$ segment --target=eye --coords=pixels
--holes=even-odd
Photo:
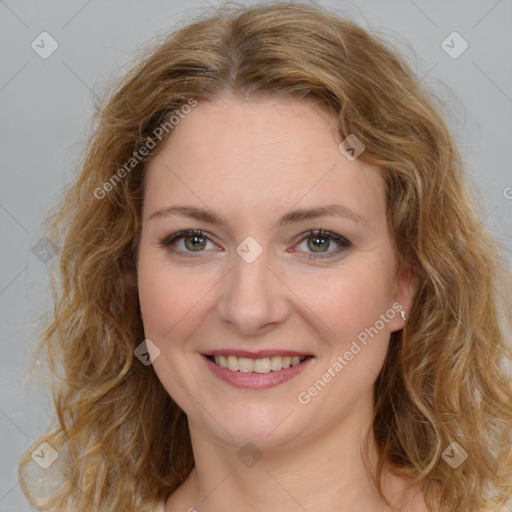
[[[307,258],[312,260],[325,258],[334,257],[347,250],[353,245],[345,238],[332,232],[321,230],[310,230],[300,235],[299,242],[292,251],[299,249],[300,252],[309,252]],[[171,252],[177,255],[188,257],[200,256],[208,248],[208,244],[212,244],[213,248],[218,247],[211,241],[206,233],[200,230],[190,229],[177,232],[170,235],[160,242],[160,245],[166,248]]]
[[[300,243],[295,246],[295,247],[305,251],[311,251],[307,259],[318,259],[332,257],[336,256],[345,251],[353,245],[345,238],[332,232],[321,230],[311,230],[301,235]],[[334,250],[329,250],[329,249],[334,246]]]
[[[159,243],[160,245],[166,247],[170,251],[174,253],[186,256],[194,256],[190,253],[196,252],[197,253],[202,253],[209,243],[213,245],[207,234],[200,230],[189,229],[189,230],[182,231],[172,234]],[[178,247],[178,250],[173,249],[172,246]]]

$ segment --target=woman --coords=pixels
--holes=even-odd
[[[466,511],[506,510],[512,478],[510,437],[512,389],[506,365],[510,360],[510,275],[496,246],[473,211],[458,151],[427,93],[404,62],[384,44],[357,26],[323,10],[300,4],[281,4],[247,9],[224,9],[173,34],[132,69],[102,111],[82,169],[53,222],[53,241],[61,247],[60,288],[54,319],[42,339],[54,373],[61,363],[65,385],[56,390],[57,427],[46,432],[20,463],[20,477],[32,462],[31,455],[43,440],[59,455],[51,466],[59,484],[44,500],[23,480],[24,492],[44,510],[287,511]]]

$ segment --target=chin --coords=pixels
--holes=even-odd
[[[284,447],[291,443],[298,438],[305,438],[307,429],[307,418],[298,417],[299,413],[304,415],[306,412],[302,406],[293,404],[288,400],[288,406],[284,406],[282,401],[272,403],[256,400],[251,404],[245,403],[241,400],[238,404],[233,402],[228,408],[224,407],[222,415],[213,415],[219,422],[213,421],[210,417],[202,418],[204,427],[206,422],[206,428],[210,430],[213,435],[225,443],[239,448],[251,443],[261,451]]]

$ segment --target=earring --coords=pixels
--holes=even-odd
[[[404,309],[401,309],[400,312],[401,316],[404,321],[406,320],[406,315]]]

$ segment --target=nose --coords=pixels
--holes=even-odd
[[[249,264],[236,254],[233,268],[221,282],[219,289],[219,299],[217,303],[217,313],[220,320],[228,324],[240,334],[248,336],[260,335],[274,328],[283,323],[289,314],[289,301],[287,297],[287,288],[273,270],[269,266],[265,252],[254,261]]]

